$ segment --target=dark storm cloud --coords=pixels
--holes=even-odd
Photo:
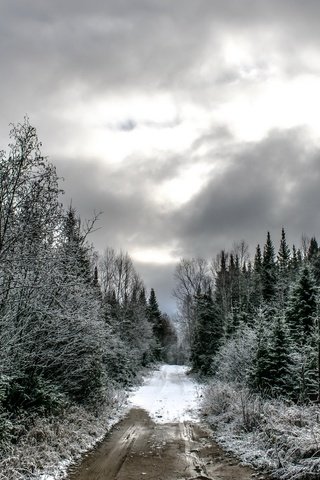
[[[174,0],[56,0],[51,2],[40,0],[2,0],[0,7],[1,114],[0,131],[1,148],[7,144],[8,122],[19,122],[27,112],[36,127],[49,155],[58,166],[58,172],[65,177],[66,203],[71,199],[83,218],[92,216],[93,210],[103,211],[99,224],[103,227],[92,236],[98,249],[108,245],[129,250],[135,246],[151,246],[174,245],[177,255],[212,256],[221,248],[231,246],[233,241],[245,238],[254,246],[256,242],[263,242],[267,229],[277,234],[282,225],[286,226],[290,238],[296,242],[302,232],[320,235],[320,155],[303,129],[271,132],[264,140],[249,144],[235,143],[229,124],[214,125],[199,134],[189,150],[182,153],[160,151],[151,158],[146,154],[128,156],[119,166],[113,167],[97,159],[75,153],[59,154],[69,139],[81,146],[81,133],[77,120],[85,131],[85,118],[69,118],[78,101],[91,105],[90,100],[121,98],[126,101],[137,95],[151,97],[159,93],[169,94],[177,104],[183,100],[198,105],[210,112],[240,91],[270,76],[270,67],[277,67],[283,75],[290,77],[317,71],[319,62],[310,63],[304,52],[310,52],[317,57],[320,45],[320,2],[316,0]],[[195,162],[215,163],[218,156],[222,165],[212,170],[203,189],[183,207],[167,209],[153,198],[156,185],[178,175]],[[184,118],[178,108],[176,117],[168,120],[149,119],[141,120],[138,111],[127,112],[105,124],[106,129],[129,135],[141,128],[171,129],[183,124]],[[163,304],[171,305],[168,279],[174,267],[138,264],[149,285],[156,287]],[[228,64],[223,52],[225,36],[237,43],[239,38],[248,43],[255,57],[241,68]]]
[[[264,242],[266,231],[270,230],[278,236],[282,226],[286,227],[292,242],[297,242],[301,234],[320,235],[320,192],[319,188],[320,174],[320,151],[308,136],[305,129],[298,129],[271,132],[263,141],[240,147],[240,151],[230,156],[227,168],[212,178],[208,184],[180,213],[176,235],[182,239],[183,249],[190,255],[212,256],[223,248],[230,248],[233,242],[244,238],[250,242],[253,248],[257,242]]]

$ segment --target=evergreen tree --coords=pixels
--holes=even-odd
[[[290,277],[291,280],[296,278],[297,275],[301,264],[299,260],[298,253],[296,248],[295,245],[293,245],[292,250],[292,255],[290,259],[289,265]]]
[[[241,318],[242,308],[241,304],[242,299],[241,282],[241,275],[239,261],[239,256],[235,254],[235,258],[232,252],[230,255],[228,275],[230,294],[230,319],[227,333],[232,334],[237,328],[239,324]]]
[[[92,282],[92,272],[88,246],[85,244],[85,235],[82,234],[81,229],[81,223],[80,218],[76,216],[76,210],[70,205],[67,211],[64,219],[62,231],[64,255],[65,269],[68,275],[72,272],[75,277],[79,277],[88,284]]]
[[[250,304],[255,308],[260,308],[263,300],[262,277],[263,266],[262,263],[262,257],[260,245],[258,244],[256,248],[256,251],[254,259],[252,278],[252,286]]]
[[[297,257],[298,265],[301,267],[303,263],[303,259],[301,250],[300,247],[297,251]]]
[[[262,316],[258,325],[257,337],[258,339],[258,344],[251,375],[251,382],[252,386],[263,394],[270,396],[287,395],[292,394],[293,389],[292,366],[291,352],[292,353],[291,343],[287,327],[282,317],[276,318],[271,329],[266,326],[264,318]]]
[[[318,243],[315,237],[312,237],[310,240],[309,249],[308,247],[307,257],[308,261],[312,263],[317,256],[317,255],[319,251]]]
[[[289,273],[290,257],[290,250],[288,246],[286,241],[286,237],[284,228],[282,228],[281,238],[279,250],[277,258],[278,274],[277,289],[278,297],[280,308],[284,311],[287,300],[289,287],[289,281],[290,279],[288,273]]]
[[[223,332],[221,317],[213,300],[210,290],[205,293],[198,292],[195,298],[195,323],[194,336],[191,351],[191,361],[194,371],[206,376],[210,373],[214,356],[219,348]]]
[[[276,271],[275,260],[274,247],[271,238],[270,234],[268,231],[266,243],[264,247],[262,266],[262,291],[263,297],[266,302],[270,302],[274,298],[276,291]]]
[[[316,314],[316,296],[315,283],[308,267],[306,266],[302,270],[296,286],[293,288],[286,316],[293,336],[297,342],[302,343],[310,337],[314,323],[314,319]]]
[[[230,280],[229,271],[227,268],[227,256],[224,250],[221,250],[220,257],[219,268],[216,275],[215,284],[215,301],[221,316],[223,322],[226,323],[227,318],[230,311],[231,305],[230,296]]]
[[[262,257],[260,245],[258,243],[256,250],[254,261],[254,269],[255,273],[260,274],[262,273],[263,266],[262,263]]]
[[[266,324],[264,316],[260,308],[258,313],[257,334],[257,347],[252,367],[250,378],[250,382],[252,387],[263,393],[269,392],[270,390],[271,375],[270,374],[270,365],[271,361],[270,356],[270,342],[268,329],[266,328]]]
[[[286,240],[286,236],[284,228],[282,228],[280,244],[279,250],[277,258],[279,271],[281,275],[286,275],[289,266],[290,258],[290,250]]]
[[[145,289],[144,287],[140,290],[139,299],[139,304],[145,307],[147,306],[147,302],[146,297]]]
[[[292,375],[292,357],[291,359],[292,348],[288,329],[284,319],[279,316],[275,320],[271,335],[270,349],[269,354],[270,381],[270,385],[273,395],[291,395],[294,387]]]
[[[147,317],[149,321],[152,326],[153,333],[156,344],[154,348],[154,355],[156,360],[162,360],[162,354],[163,346],[162,342],[163,334],[162,316],[159,307],[155,292],[153,288],[151,288],[148,304],[147,311]]]

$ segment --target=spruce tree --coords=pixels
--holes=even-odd
[[[194,370],[202,375],[207,375],[210,373],[214,356],[216,354],[220,344],[223,333],[223,328],[220,315],[211,295],[211,291],[209,290],[205,293],[198,292],[195,298],[195,325],[194,334],[191,351],[191,362]]]
[[[269,332],[267,328],[264,316],[261,309],[260,309],[258,313],[257,334],[257,347],[252,367],[250,378],[250,382],[253,388],[263,393],[269,392],[271,379],[270,372],[270,365],[271,361],[270,356],[270,345]]]
[[[315,283],[312,274],[307,266],[302,270],[296,286],[293,288],[286,315],[291,332],[295,340],[299,343],[303,343],[306,339],[310,338],[314,324],[314,320],[316,313],[316,296]]]
[[[258,243],[256,250],[254,261],[254,271],[259,274],[263,273],[262,272],[262,257],[260,245]]]
[[[65,269],[69,274],[71,271],[74,276],[79,278],[89,284],[92,283],[92,271],[90,262],[88,246],[86,245],[84,236],[81,231],[81,223],[80,218],[76,216],[76,211],[70,204],[65,216],[62,230],[64,254]]]
[[[236,330],[240,320],[241,316],[241,292],[241,275],[239,261],[239,256],[231,253],[230,256],[228,276],[229,281],[230,297],[230,309],[231,307],[230,316],[230,321],[228,327],[228,334],[232,334]]]
[[[292,347],[288,329],[284,319],[279,316],[275,320],[271,335],[270,349],[269,353],[270,385],[273,395],[278,396],[278,395],[289,396],[292,394],[294,385],[292,375],[292,360],[291,355],[292,351]]]
[[[255,308],[259,308],[261,305],[263,300],[262,287],[262,273],[263,269],[262,262],[262,257],[260,245],[258,244],[256,248],[256,251],[254,259],[252,279],[251,303]]]
[[[220,254],[220,262],[219,269],[217,272],[215,283],[215,301],[223,322],[226,322],[231,305],[230,304],[230,276],[229,271],[227,268],[227,255],[223,249]]]
[[[289,276],[290,254],[290,250],[288,246],[286,241],[286,237],[284,228],[282,228],[281,238],[279,250],[277,257],[278,274],[277,289],[279,305],[282,311],[284,311],[287,300],[289,287]]]
[[[262,291],[263,297],[266,302],[269,302],[274,299],[276,291],[276,273],[275,258],[274,247],[271,238],[270,234],[268,231],[266,243],[264,247],[262,266]]]
[[[149,321],[152,326],[153,335],[156,343],[154,348],[154,352],[155,360],[161,360],[162,356],[163,345],[162,343],[163,333],[162,316],[159,307],[155,292],[153,288],[151,288],[150,295],[148,303],[147,312],[147,317]]]
[[[298,273],[299,269],[301,265],[299,261],[297,249],[296,249],[295,245],[293,245],[292,250],[292,255],[290,259],[289,266],[290,275],[290,279],[295,279]]]
[[[283,318],[278,316],[274,321],[272,328],[268,325],[268,329],[263,317],[261,317],[258,326],[257,335],[258,343],[251,375],[251,382],[252,386],[263,394],[270,396],[287,395],[291,395],[293,390],[292,365],[291,355],[292,351],[291,343],[288,329]]]
[[[290,250],[286,240],[286,236],[284,228],[282,228],[280,244],[279,250],[277,258],[278,262],[278,266],[280,274],[285,275],[286,275],[289,266],[290,258]]]
[[[308,261],[312,263],[317,256],[317,255],[319,251],[318,243],[315,237],[312,237],[310,240],[309,249],[308,247],[307,257]]]

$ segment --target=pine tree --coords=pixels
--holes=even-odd
[[[276,292],[276,272],[275,259],[274,248],[269,231],[267,234],[267,240],[264,248],[262,266],[262,291],[263,297],[266,302],[273,300]]]
[[[282,228],[280,246],[277,258],[278,274],[277,291],[280,308],[284,311],[287,300],[289,287],[289,281],[290,279],[288,273],[289,273],[290,257],[290,250],[288,246],[286,241],[286,237],[284,228]]]
[[[279,316],[275,320],[271,334],[271,338],[269,356],[270,380],[270,385],[273,395],[281,395],[288,396],[292,393],[294,385],[293,386],[292,369],[292,361],[291,357],[292,349],[290,338],[287,326],[284,319]]]
[[[220,254],[220,263],[219,268],[217,272],[215,283],[215,301],[220,313],[222,319],[225,324],[231,307],[231,303],[230,296],[231,298],[230,285],[230,278],[229,271],[227,268],[227,255],[223,249]]]
[[[147,302],[146,297],[145,289],[144,287],[140,290],[139,299],[139,304],[145,307],[147,306]]]
[[[303,263],[303,259],[301,249],[299,249],[301,248],[297,249],[297,258],[299,266],[301,267]]]
[[[153,333],[156,344],[154,348],[154,355],[156,360],[162,360],[162,354],[163,346],[162,342],[163,334],[163,327],[161,319],[162,316],[159,307],[155,292],[153,288],[151,288],[150,295],[148,303],[147,312],[147,317],[149,321],[152,326]]]
[[[310,337],[314,323],[314,319],[316,314],[316,296],[315,283],[308,267],[306,266],[302,270],[297,283],[292,292],[286,316],[293,336],[298,343],[302,343]]]
[[[230,255],[228,275],[230,294],[230,299],[231,303],[230,308],[230,321],[228,327],[228,334],[232,334],[237,328],[241,319],[242,307],[241,275],[239,261],[239,256],[235,254],[235,258],[232,252]]]
[[[318,243],[315,237],[312,237],[310,240],[309,249],[308,247],[307,257],[308,261],[312,263],[316,257],[319,251]]]
[[[291,256],[289,264],[290,276],[291,279],[295,279],[298,273],[301,263],[299,262],[298,253],[296,248],[295,245],[293,245],[292,250],[292,256]]]
[[[282,228],[280,244],[279,250],[277,258],[278,262],[278,266],[280,274],[285,275],[286,275],[289,266],[290,258],[290,250],[288,245],[286,241],[286,236],[284,228]]]
[[[251,298],[250,302],[255,308],[259,308],[261,305],[263,300],[262,275],[263,270],[262,259],[261,249],[259,243],[256,248],[256,251],[254,259],[252,278],[252,285]]]
[[[260,245],[258,243],[256,250],[254,261],[254,269],[255,273],[260,274],[262,273],[262,257]]]
[[[89,255],[89,250],[85,243],[85,239],[81,232],[81,222],[79,216],[77,219],[75,209],[70,205],[66,213],[64,220],[62,232],[63,238],[63,243],[66,271],[69,275],[70,271],[75,277],[79,277],[88,284],[92,282],[92,272]]]
[[[195,298],[195,323],[194,336],[191,351],[191,361],[194,371],[206,376],[210,373],[212,366],[213,358],[219,348],[223,332],[223,328],[220,315],[212,298],[211,291],[209,290],[205,293],[198,292]]]
[[[257,336],[257,348],[254,359],[251,373],[250,378],[250,382],[253,388],[256,389],[262,393],[266,393],[270,391],[270,384],[271,380],[270,371],[270,365],[271,361],[270,356],[270,345],[269,332],[267,328],[264,316],[261,309],[260,309],[258,313]]]
[[[292,374],[292,361],[291,356],[292,350],[290,338],[287,327],[283,318],[279,317],[276,318],[271,329],[267,326],[263,317],[260,317],[257,333],[258,344],[251,375],[251,382],[252,386],[263,394],[270,396],[287,395],[292,395],[294,384]]]

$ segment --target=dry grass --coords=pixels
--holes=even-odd
[[[91,412],[80,406],[69,407],[61,416],[48,418],[33,416],[26,421],[23,417],[16,423],[15,432],[18,439],[16,444],[7,442],[3,447],[0,454],[0,480],[53,479],[63,478],[67,468],[71,464],[103,437],[110,428],[116,422],[125,403],[125,395],[114,392],[109,394],[108,401],[99,412]]]
[[[301,406],[278,400],[263,400],[260,396],[252,395],[247,389],[240,389],[231,385],[218,382],[207,387],[201,411],[207,416],[209,422],[214,425],[218,442],[238,456],[246,463],[270,472],[277,478],[284,480],[298,480],[320,478],[320,410],[317,405]]]

